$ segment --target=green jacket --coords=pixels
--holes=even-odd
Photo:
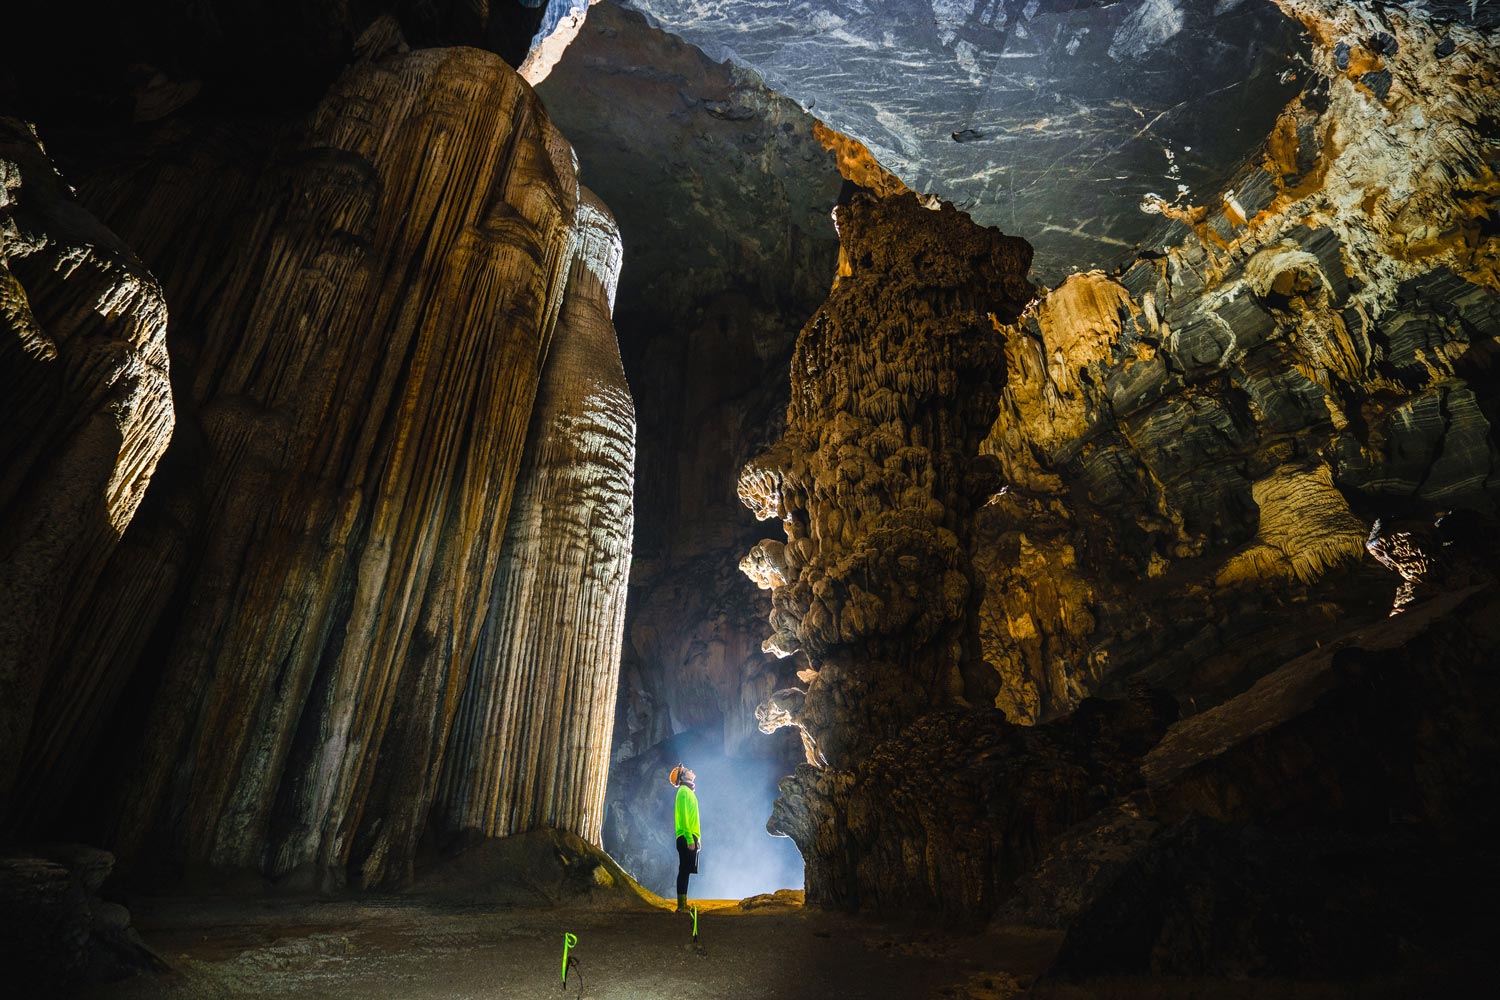
[[[685,785],[679,785],[675,803],[675,835],[686,838],[690,841],[701,838],[698,804],[694,791]]]

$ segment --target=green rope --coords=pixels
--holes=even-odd
[[[569,961],[569,953],[572,948],[578,944],[578,938],[575,934],[565,932],[564,937],[565,942],[564,947],[561,970],[562,988],[566,990],[566,983]]]

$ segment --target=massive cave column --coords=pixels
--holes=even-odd
[[[189,232],[199,243],[163,250],[189,284],[214,288],[182,322],[192,361],[177,394],[192,422],[190,461],[141,513],[143,534],[94,603],[93,623],[73,637],[77,647],[128,669],[145,650],[160,673],[138,756],[119,786],[114,843],[128,858],[151,854],[189,865],[353,873],[365,883],[402,877],[429,809],[447,730],[477,644],[542,363],[568,265],[577,188],[571,154],[521,80],[495,56],[475,50],[423,50],[350,68],[271,162],[237,226]],[[174,198],[213,199],[213,182],[178,177]],[[151,168],[112,194],[162,193]],[[171,591],[141,593],[138,580],[176,579]]]
[[[116,235],[78,205],[27,124],[0,117],[0,470],[0,696],[0,824],[6,823],[10,795],[41,690],[54,665],[55,650],[86,618],[86,596],[136,511],[171,435],[174,421],[166,344],[167,306],[156,279]]]
[[[572,830],[595,845],[600,842],[623,633],[633,522],[635,416],[611,317],[622,251],[618,228],[601,201],[585,190],[578,209],[577,247],[553,347],[547,361],[476,660],[455,719],[445,761],[438,808],[442,823],[451,831],[503,836],[545,826]]]
[[[840,275],[826,303],[803,329],[794,352],[787,434],[768,452],[745,468],[739,494],[761,519],[781,518],[787,542],[761,544],[777,572],[759,579],[774,582],[771,649],[806,652],[813,674],[795,721],[833,768],[850,768],[870,748],[928,710],[994,695],[972,690],[974,641],[972,574],[966,539],[974,508],[995,487],[978,453],[1004,378],[1000,324],[1014,320],[1032,296],[1025,277],[1031,253],[1026,242],[974,225],[950,207],[931,212],[909,196],[881,200],[862,196],[836,210],[842,255]]]

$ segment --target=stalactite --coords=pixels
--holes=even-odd
[[[610,316],[621,255],[619,233],[603,204],[585,191],[579,208],[575,257],[551,355],[546,366],[478,654],[450,737],[439,799],[441,822],[451,830],[503,836],[545,826],[572,830],[596,845],[600,840],[621,647],[633,520],[634,412]]]

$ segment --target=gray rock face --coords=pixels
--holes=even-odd
[[[1170,202],[1217,190],[1270,130],[1278,109],[1299,90],[1305,76],[1304,46],[1297,25],[1269,3],[1238,0],[873,0],[817,0],[788,4],[775,0],[627,0],[634,7],[717,57],[726,57],[761,72],[770,86],[803,102],[827,124],[858,139],[911,187],[951,199],[980,222],[1026,238],[1036,248],[1035,275],[1051,284],[1071,270],[1110,265],[1128,257],[1136,243],[1154,244],[1167,234],[1161,218],[1139,207],[1148,193]]]

